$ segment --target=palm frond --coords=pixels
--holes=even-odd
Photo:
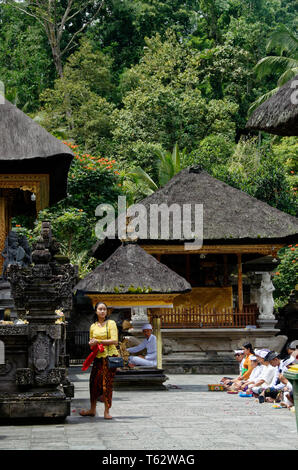
[[[134,170],[128,173],[127,176],[130,177],[137,183],[140,181],[144,182],[148,187],[154,191],[158,189],[158,187],[156,184],[148,174],[140,167],[135,167]]]
[[[257,75],[258,79],[260,79],[281,69],[286,70],[298,67],[298,60],[289,57],[273,56],[267,56],[259,61],[254,68]]]
[[[175,170],[180,169],[180,153],[177,142],[176,142],[173,148],[172,155],[173,166]]]
[[[272,96],[279,90],[279,87],[276,88],[270,91],[259,97],[253,102],[248,111],[248,115],[250,116],[255,109]]]
[[[290,80],[292,80],[298,73],[298,65],[297,67],[287,70],[279,77],[278,82],[278,86],[280,87]]]
[[[282,25],[276,30],[272,33],[268,41],[266,48],[267,52],[274,50],[281,55],[286,51],[291,55],[296,53],[298,49],[298,39],[286,26]]]

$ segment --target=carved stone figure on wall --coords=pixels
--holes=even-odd
[[[261,285],[259,290],[260,294],[259,301],[259,309],[260,313],[259,318],[264,319],[270,319],[275,318],[273,313],[274,311],[274,305],[273,292],[275,289],[271,280],[270,273],[267,272],[262,274],[262,278]]]

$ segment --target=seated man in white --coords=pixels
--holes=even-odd
[[[136,353],[141,351],[146,348],[147,352],[145,356],[129,356],[129,364],[131,367],[138,366],[157,367],[157,351],[156,336],[152,334],[152,328],[151,324],[145,324],[142,329],[144,334],[145,338],[140,344],[134,347],[127,348],[127,351],[131,353]]]

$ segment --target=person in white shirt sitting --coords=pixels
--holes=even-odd
[[[287,369],[295,360],[294,356],[290,356],[286,359],[282,360],[281,361],[280,356],[277,352],[270,351],[266,357],[265,360],[269,362],[271,366],[275,367],[276,371],[270,386],[261,392],[260,396],[264,396],[266,401],[271,402],[275,401],[279,395],[280,399],[284,394],[284,392],[288,392],[292,390],[292,386],[288,380],[282,380],[284,373]]]
[[[259,363],[257,358],[256,355],[252,355],[254,356],[250,356],[251,366],[252,364],[252,369],[251,373],[249,377],[246,381],[242,381],[241,386],[240,385],[241,390],[245,391],[247,390],[249,386],[254,386],[257,380],[260,376],[262,372],[263,368],[263,366]]]
[[[265,350],[258,350],[254,352],[257,357],[259,362],[264,366],[260,376],[257,379],[254,385],[247,388],[246,394],[250,389],[254,396],[259,398],[259,403],[264,403],[265,399],[264,395],[259,396],[266,388],[270,387],[271,382],[274,378],[277,368],[272,366],[266,359],[269,351]]]
[[[244,355],[244,351],[242,350],[234,350],[234,356],[235,360],[239,363],[239,374],[236,378],[228,377],[223,377],[220,382],[225,388],[225,389],[229,390],[232,385],[237,382],[240,378],[242,373],[243,363],[245,358]]]
[[[128,361],[130,367],[138,366],[149,367],[157,367],[157,349],[156,336],[152,332],[152,328],[151,324],[145,324],[142,329],[144,334],[145,338],[140,344],[134,347],[127,348],[127,351],[134,354],[146,349],[146,356],[130,356]]]
[[[288,347],[288,353],[292,356],[294,357],[294,363],[298,364],[298,340],[295,340],[291,342]]]

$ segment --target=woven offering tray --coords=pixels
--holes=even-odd
[[[224,391],[224,386],[221,384],[208,384],[208,390],[211,391]]]

